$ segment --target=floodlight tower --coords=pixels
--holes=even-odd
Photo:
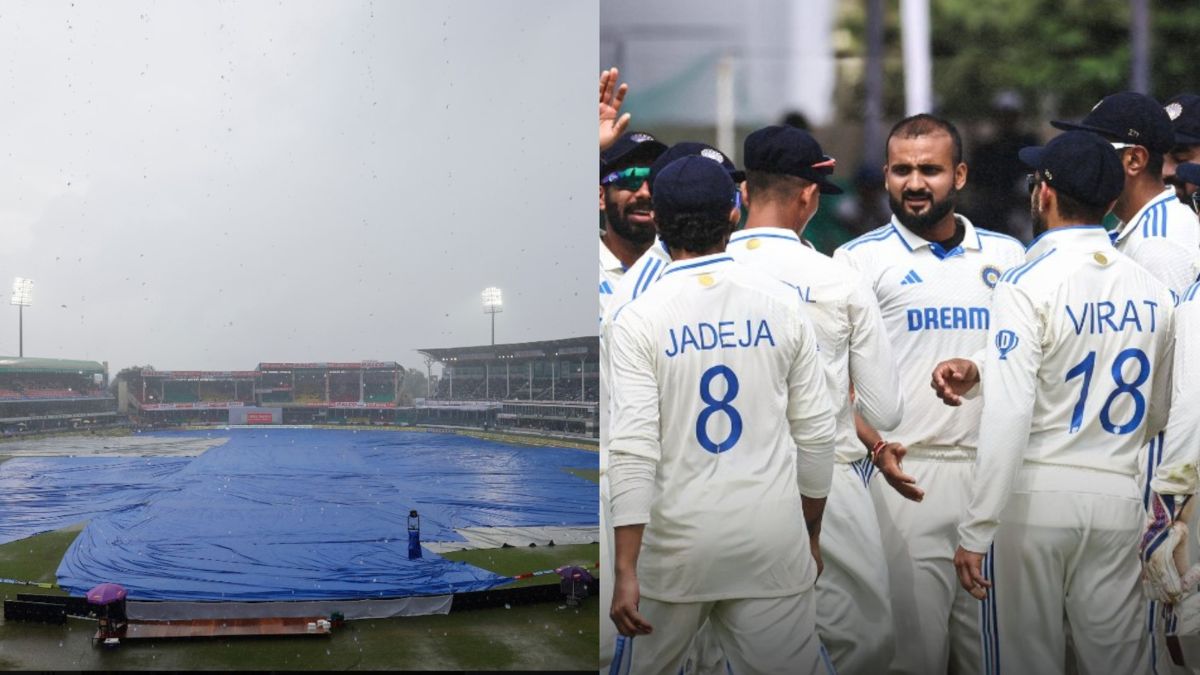
[[[494,287],[489,287],[483,290],[482,295],[483,309],[484,313],[491,315],[491,343],[493,347],[495,343],[495,314],[502,312],[502,298],[501,289]]]
[[[19,307],[19,357],[23,357],[23,307],[32,305],[32,292],[33,280],[24,278],[17,277],[14,280],[11,304]]]

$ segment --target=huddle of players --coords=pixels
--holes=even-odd
[[[1064,673],[1069,635],[1080,673],[1169,672],[1162,636],[1179,622],[1172,609],[1183,597],[1171,552],[1184,526],[1175,522],[1196,486],[1200,392],[1187,375],[1200,372],[1200,223],[1163,181],[1163,158],[1179,159],[1191,138],[1179,131],[1200,109],[1125,92],[1104,98],[1080,124],[1053,122],[1067,133],[1019,155],[1030,168],[1030,209],[1038,237],[1028,246],[978,227],[955,211],[955,197],[968,178],[954,124],[929,114],[899,121],[888,136],[885,181],[893,213],[891,222],[843,246],[829,259],[799,238],[822,195],[840,191],[828,179],[836,164],[804,130],[769,126],[746,137],[742,173],[717,149],[696,142],[667,147],[644,133],[623,134],[601,155],[601,363],[607,407],[601,442],[602,565],[613,594],[602,593],[601,669],[613,673],[731,672],[736,673]],[[1200,172],[1185,164],[1175,170],[1180,190],[1194,190]],[[613,100],[616,72],[601,80],[602,129],[607,86]],[[1099,224],[1110,209],[1122,222],[1110,235]],[[1153,573],[1143,592],[1138,550]],[[749,212],[743,231],[733,232],[744,199]]]

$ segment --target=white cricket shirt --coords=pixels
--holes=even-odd
[[[1170,290],[1148,271],[1117,251],[1101,226],[1071,226],[1048,231],[1031,244],[1025,263],[1006,272],[996,287],[982,384],[984,406],[970,505],[959,530],[962,547],[981,554],[988,550],[1002,511],[1022,467],[1039,467],[1048,481],[1040,481],[1037,488],[1124,496],[1130,489],[1137,498],[1138,453],[1149,435],[1157,432],[1165,422],[1169,396],[1174,312]]]
[[[853,413],[854,405],[871,425],[883,432],[892,431],[900,422],[903,410],[902,395],[891,348],[876,300],[855,270],[806,246],[792,229],[759,227],[737,232],[731,238],[726,251],[737,261],[752,266],[796,288],[799,292],[816,334],[831,390],[831,397],[838,423],[837,461],[843,463],[857,461],[867,454],[857,437]],[[850,383],[855,388],[855,405],[850,404]]]
[[[911,232],[893,217],[892,222],[841,246],[833,258],[847,262],[860,273],[877,298],[895,357],[904,400],[904,416],[899,426],[884,438],[907,446],[974,451],[978,437],[978,421],[983,402],[976,396],[956,408],[945,406],[929,386],[932,371],[939,362],[953,356],[968,356],[983,348],[991,322],[991,292],[1002,272],[1024,260],[1024,247],[1015,239],[975,227],[966,217],[958,216],[965,231],[962,243],[950,251]]]
[[[624,275],[625,268],[618,258],[608,249],[603,240],[599,240],[599,297],[600,307],[599,316],[602,321],[606,308],[610,302],[617,284]]]
[[[610,286],[610,293],[605,297],[602,283],[599,350],[599,361],[601,412],[599,426],[600,474],[606,473],[608,462],[607,444],[609,420],[612,412],[609,382],[610,361],[604,327],[611,319],[612,313],[637,297],[659,279],[671,259],[666,245],[656,236],[654,242],[617,282]]]
[[[1143,206],[1130,220],[1119,228],[1116,241],[1117,249],[1145,268],[1170,288],[1177,298],[1195,282],[1200,274],[1200,224],[1195,213],[1178,199],[1174,187],[1166,187],[1162,193]]]
[[[609,327],[613,416],[608,447],[614,461],[623,453],[655,462],[654,498],[647,518],[637,570],[642,595],[662,601],[683,602],[793,595],[812,587],[816,575],[801,506],[801,495],[825,497],[832,481],[835,422],[814,333],[795,289],[720,254],[670,263],[660,281],[616,312]],[[638,522],[620,522],[622,487],[619,475],[611,473],[614,527]]]
[[[1197,464],[1200,460],[1200,281],[1181,294],[1175,317],[1175,346],[1171,406],[1165,436],[1165,448],[1151,485],[1152,489],[1160,494],[1192,495],[1200,485],[1197,475]]]

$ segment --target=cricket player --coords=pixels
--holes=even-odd
[[[605,410],[600,421],[600,529],[602,534],[600,555],[601,575],[605,578],[612,579],[612,552],[611,528],[607,526],[609,510],[609,495],[607,473],[608,426],[611,416],[609,375],[610,361],[607,343],[603,336],[603,323],[610,321],[613,311],[635,298],[660,278],[671,259],[665,244],[655,236],[654,241],[633,265],[608,287],[610,293],[605,297],[602,284],[602,302],[600,351],[601,396]],[[735,182],[744,181],[744,172],[738,170],[726,156],[714,147],[699,142],[681,142],[670,147],[656,158],[647,173],[646,185],[650,186],[659,171],[674,160],[687,156],[704,157],[720,164]],[[713,645],[706,627],[696,647],[690,655],[698,675],[723,672],[725,668],[720,650]],[[615,644],[624,640],[617,635],[611,621],[603,618],[600,625],[600,671],[607,673],[610,669]],[[611,584],[601,589],[601,617],[607,617],[610,606],[612,589]],[[735,199],[740,205],[740,191]]]
[[[1037,237],[1028,248],[1027,262],[1008,271],[997,285],[982,378],[983,412],[970,500],[954,561],[962,587],[982,601],[985,673],[1063,673],[1066,654],[1065,615],[1081,674],[1145,673],[1151,668],[1137,549],[1144,514],[1138,480],[1138,455],[1147,437],[1156,433],[1166,421],[1173,340],[1173,305],[1170,290],[1150,273],[1114,248],[1100,222],[1123,190],[1123,161],[1105,139],[1085,131],[1070,131],[1041,146],[1021,150],[1021,160],[1036,171],[1030,205]],[[959,382],[978,382],[980,372],[971,361],[955,360]],[[934,371],[934,387],[945,381],[944,364]]]
[[[658,283],[616,311],[605,332],[611,353],[613,415],[608,446],[616,572],[611,618],[628,641],[630,673],[677,673],[696,630],[708,618],[734,673],[831,673],[815,629],[814,583],[819,569],[820,520],[832,477],[835,422],[813,331],[797,290],[734,261],[723,252],[734,221],[735,185],[721,165],[702,157],[685,157],[665,167],[654,181],[654,217],[673,260]]]
[[[1094,132],[1109,140],[1120,153],[1125,177],[1124,187],[1112,211],[1122,221],[1115,238],[1116,248],[1150,271],[1171,289],[1176,297],[1191,285],[1200,273],[1200,226],[1194,212],[1178,200],[1174,187],[1164,186],[1163,171],[1166,153],[1191,136],[1174,131],[1169,113],[1152,98],[1135,92],[1124,92],[1104,97],[1080,123],[1053,121],[1052,125],[1063,130],[1078,129]]]
[[[648,178],[650,166],[668,147],[646,132],[629,132],[620,136],[600,157],[599,207],[605,218],[605,230],[600,234],[599,251],[599,282],[600,316],[602,316],[615,284],[629,267],[642,255],[655,239],[655,231],[651,214]]]
[[[887,333],[874,296],[855,270],[802,244],[800,236],[818,207],[819,194],[838,194],[842,190],[827,179],[836,163],[807,132],[793,127],[771,126],[753,132],[745,140],[744,151],[750,212],[745,228],[732,236],[727,251],[735,259],[798,288],[814,328],[829,382],[838,425],[834,475],[822,526],[821,549],[824,570],[816,585],[818,631],[840,675],[885,673],[893,654],[893,631],[886,565],[879,527],[868,487],[874,469],[855,433],[854,408],[876,429],[889,432],[901,422],[902,396]],[[852,405],[850,385],[856,394]]]
[[[888,484],[875,480],[871,486],[887,562],[896,648],[889,672],[917,675],[978,672],[980,660],[979,606],[957,586],[953,561],[957,526],[965,507],[978,436],[979,401],[968,401],[958,415],[939,402],[926,387],[931,369],[948,354],[971,354],[983,348],[991,321],[991,294],[1002,272],[1024,260],[1024,248],[1017,240],[978,228],[955,211],[956,196],[966,183],[968,168],[962,160],[962,142],[952,122],[925,113],[900,120],[888,135],[885,180],[894,217],[890,223],[840,247],[833,258],[851,264],[863,277],[877,298],[895,357],[904,399],[904,418],[887,439],[867,424],[860,425],[860,437]]]
[[[1184,105],[1179,100],[1165,109],[1150,97],[1134,92],[1124,92],[1104,97],[1079,124],[1057,121],[1051,124],[1062,129],[1076,128],[1096,132],[1111,142],[1121,155],[1126,184],[1112,211],[1122,222],[1115,232],[1115,247],[1167,285],[1175,299],[1195,281],[1200,273],[1200,226],[1195,213],[1178,199],[1175,188],[1163,185],[1163,170],[1169,153],[1191,138],[1188,127],[1174,128],[1171,116],[1177,107],[1181,119]],[[1150,479],[1169,439],[1160,434],[1150,439],[1140,458],[1144,508],[1150,510]],[[1152,662],[1157,667],[1163,647],[1159,607],[1150,603],[1147,630],[1157,635],[1152,646]],[[1189,548],[1193,557],[1200,555],[1200,528],[1192,525]]]

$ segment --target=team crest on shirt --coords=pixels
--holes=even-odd
[[[996,285],[1001,275],[1001,271],[998,267],[990,265],[982,267],[981,274],[981,280],[990,288],[994,288]]]
[[[1017,347],[1019,342],[1018,338],[1014,332],[1007,329],[999,331],[996,336],[995,341],[996,346],[1000,353],[999,360],[1006,360],[1007,354]]]

